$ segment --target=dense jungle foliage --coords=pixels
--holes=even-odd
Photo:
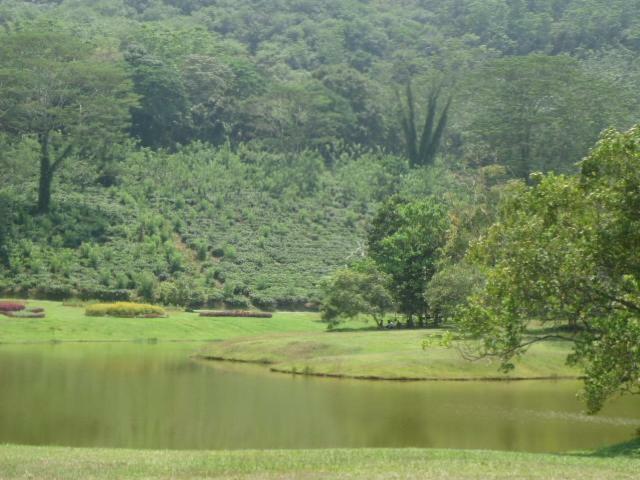
[[[363,260],[368,251],[386,260],[378,273],[358,277],[360,285],[389,275],[396,307],[385,300],[383,309],[398,310],[421,321],[441,322],[482,277],[464,258],[468,243],[492,223],[505,184],[512,179],[528,180],[531,172],[577,173],[579,162],[607,126],[626,129],[640,120],[640,0],[411,0],[395,1],[373,0],[5,0],[0,5],[0,290],[3,295],[154,301],[163,304],[302,309],[317,307],[325,276]],[[438,225],[410,228],[412,220],[436,216]],[[379,212],[401,200],[394,223]],[[420,234],[437,230],[436,240],[420,243]]]

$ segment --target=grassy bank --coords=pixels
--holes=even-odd
[[[79,449],[44,447],[0,446],[0,479],[83,479],[191,479],[214,478],[257,479],[292,478],[301,479],[340,478],[357,479],[394,478],[401,479],[480,479],[515,478],[540,479],[636,479],[640,466],[640,445],[636,442],[625,449],[570,455],[532,454],[508,452],[452,450],[398,449],[239,451],[195,452],[191,451],[137,451],[110,449]]]
[[[566,365],[565,360],[569,347],[565,342],[547,342],[533,346],[516,364],[517,368],[506,376],[499,372],[497,361],[488,359],[472,362],[463,359],[455,344],[450,348],[439,346],[436,340],[427,349],[422,348],[423,340],[439,336],[441,332],[430,330],[402,330],[398,331],[375,331],[296,333],[284,333],[246,338],[236,338],[208,345],[199,353],[202,357],[211,359],[261,363],[268,364],[273,371],[350,378],[391,379],[397,380],[470,379],[541,378],[576,377],[580,371]]]
[[[89,317],[82,306],[66,306],[59,302],[31,301],[28,305],[45,307],[46,319],[11,318],[0,316],[0,343],[79,342],[134,342],[207,341],[211,342],[198,353],[205,358],[268,364],[273,371],[340,377],[407,380],[444,379],[560,378],[578,376],[580,371],[564,365],[569,345],[562,342],[548,342],[534,346],[517,364],[517,368],[508,377],[499,373],[495,361],[487,360],[472,362],[464,360],[457,349],[439,346],[437,339],[426,349],[421,348],[424,340],[437,338],[441,332],[434,330],[406,330],[378,331],[361,322],[346,324],[347,330],[328,332],[316,313],[277,313],[271,318],[208,318],[181,311],[170,311],[168,318],[137,318]]]

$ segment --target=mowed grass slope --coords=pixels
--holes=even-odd
[[[45,308],[47,316],[43,319],[10,318],[0,315],[0,343],[69,342],[150,341],[210,341],[277,332],[323,332],[326,326],[319,322],[317,314],[311,313],[276,313],[272,319],[240,318],[211,318],[199,317],[198,314],[179,311],[168,311],[168,318],[137,318],[91,317],[85,315],[85,309],[81,307],[65,306],[60,302],[38,301],[28,301],[28,306],[40,306]]]
[[[640,444],[636,444],[625,456],[613,456],[597,452],[571,455],[533,454],[508,452],[412,449],[369,449],[193,452],[189,451],[140,451],[109,449],[80,449],[48,447],[0,446],[0,480],[27,479],[69,480],[134,479],[174,479],[179,480],[211,478],[257,479],[472,479],[637,479],[640,471]]]
[[[297,333],[284,333],[247,338],[236,338],[207,345],[199,354],[206,358],[265,363],[275,371],[318,375],[405,380],[436,379],[476,379],[574,377],[580,374],[578,369],[567,366],[565,361],[570,347],[566,342],[547,342],[535,345],[516,363],[516,369],[507,375],[499,372],[497,359],[470,361],[464,359],[456,343],[448,348],[439,345],[437,339],[443,331],[425,330],[396,330],[390,331],[364,331]],[[430,346],[423,348],[424,339],[430,340]]]

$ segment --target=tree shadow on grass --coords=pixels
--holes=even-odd
[[[640,437],[633,440],[606,447],[595,451],[591,456],[608,458],[615,457],[628,457],[638,459],[640,460]]]
[[[605,458],[616,458],[623,457],[640,460],[640,436],[629,441],[616,444],[609,446],[590,452],[581,452],[569,453],[569,455],[573,456]]]
[[[352,332],[350,333],[357,332],[375,332],[386,331],[383,329],[379,328],[376,326],[365,326],[361,327],[343,327],[328,329],[325,331],[328,333],[345,333]]]
[[[392,333],[392,332],[415,331],[422,331],[427,333],[436,331],[437,332],[444,330],[452,330],[454,327],[450,325],[426,326],[408,326],[401,324],[396,327],[390,328],[386,326],[382,327],[382,328],[375,325],[367,325],[360,327],[353,327],[347,326],[339,327],[335,327],[331,329],[327,329],[327,332],[343,333],[348,332],[387,332]]]
[[[530,335],[559,335],[569,337],[571,337],[583,331],[583,327],[573,327],[566,325],[562,325],[550,324],[544,325],[529,326],[526,330],[526,333]]]

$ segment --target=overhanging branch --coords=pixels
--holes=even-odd
[[[506,350],[498,352],[485,352],[481,354],[474,355],[464,351],[459,347],[457,348],[462,357],[466,360],[471,361],[478,361],[485,358],[494,358],[498,357],[503,358],[509,358],[511,357],[520,350],[527,348],[536,343],[549,340],[559,340],[571,342],[574,341],[574,338],[556,334],[551,335],[545,335],[540,337],[536,337],[520,343]]]

